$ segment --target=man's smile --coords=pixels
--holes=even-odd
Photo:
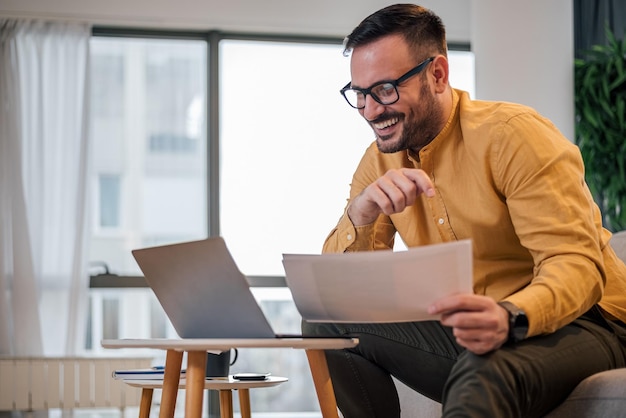
[[[388,119],[378,122],[373,122],[372,125],[377,129],[381,130],[389,127],[399,122],[399,117],[393,117],[389,119]]]

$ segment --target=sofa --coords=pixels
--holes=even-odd
[[[545,418],[626,418],[626,368],[598,373],[587,378],[580,383],[562,404],[549,413]],[[401,407],[401,418],[428,418],[441,416],[441,405],[434,401],[412,390],[400,382],[396,380]],[[626,231],[622,231],[612,235],[611,244],[617,255],[626,262]]]

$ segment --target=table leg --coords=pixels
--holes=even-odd
[[[141,397],[139,409],[139,418],[149,418],[150,414],[151,406],[153,395],[153,388],[143,388],[141,393]]]
[[[206,351],[189,351],[187,359],[186,384],[185,413],[185,418],[202,418],[203,393],[205,378],[205,373],[207,357]]]
[[[232,392],[230,389],[228,389],[219,391],[220,399],[220,410],[221,418],[233,418],[232,394]]]
[[[239,389],[238,392],[240,406],[241,418],[251,418],[251,413],[250,400],[249,389]]]
[[[160,409],[159,414],[159,418],[173,418],[175,410],[177,396],[180,377],[180,373],[183,355],[183,351],[167,350],[163,383]]]
[[[336,400],[329,372],[324,350],[316,349],[307,349],[306,352],[313,380],[317,394],[320,407],[323,418],[338,418],[338,414]]]

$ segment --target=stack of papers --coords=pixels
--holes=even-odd
[[[112,374],[114,379],[129,380],[158,380],[163,379],[164,373],[164,367],[158,366],[153,368],[141,369],[115,370]],[[181,378],[185,378],[185,370],[181,370]]]
[[[472,248],[470,239],[411,248],[406,251],[376,251],[313,255],[282,254],[287,284],[291,291],[297,308],[304,320],[312,322],[339,322],[362,323],[402,322],[438,319],[427,311],[428,307],[438,299],[454,294],[473,292]]]

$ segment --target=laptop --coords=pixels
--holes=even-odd
[[[178,335],[182,338],[212,338],[235,339],[266,338],[302,338],[302,335],[283,335],[275,333],[252,294],[245,276],[239,270],[222,237],[213,237],[202,240],[133,250],[132,254],[144,274],[146,281],[155,294]]]

